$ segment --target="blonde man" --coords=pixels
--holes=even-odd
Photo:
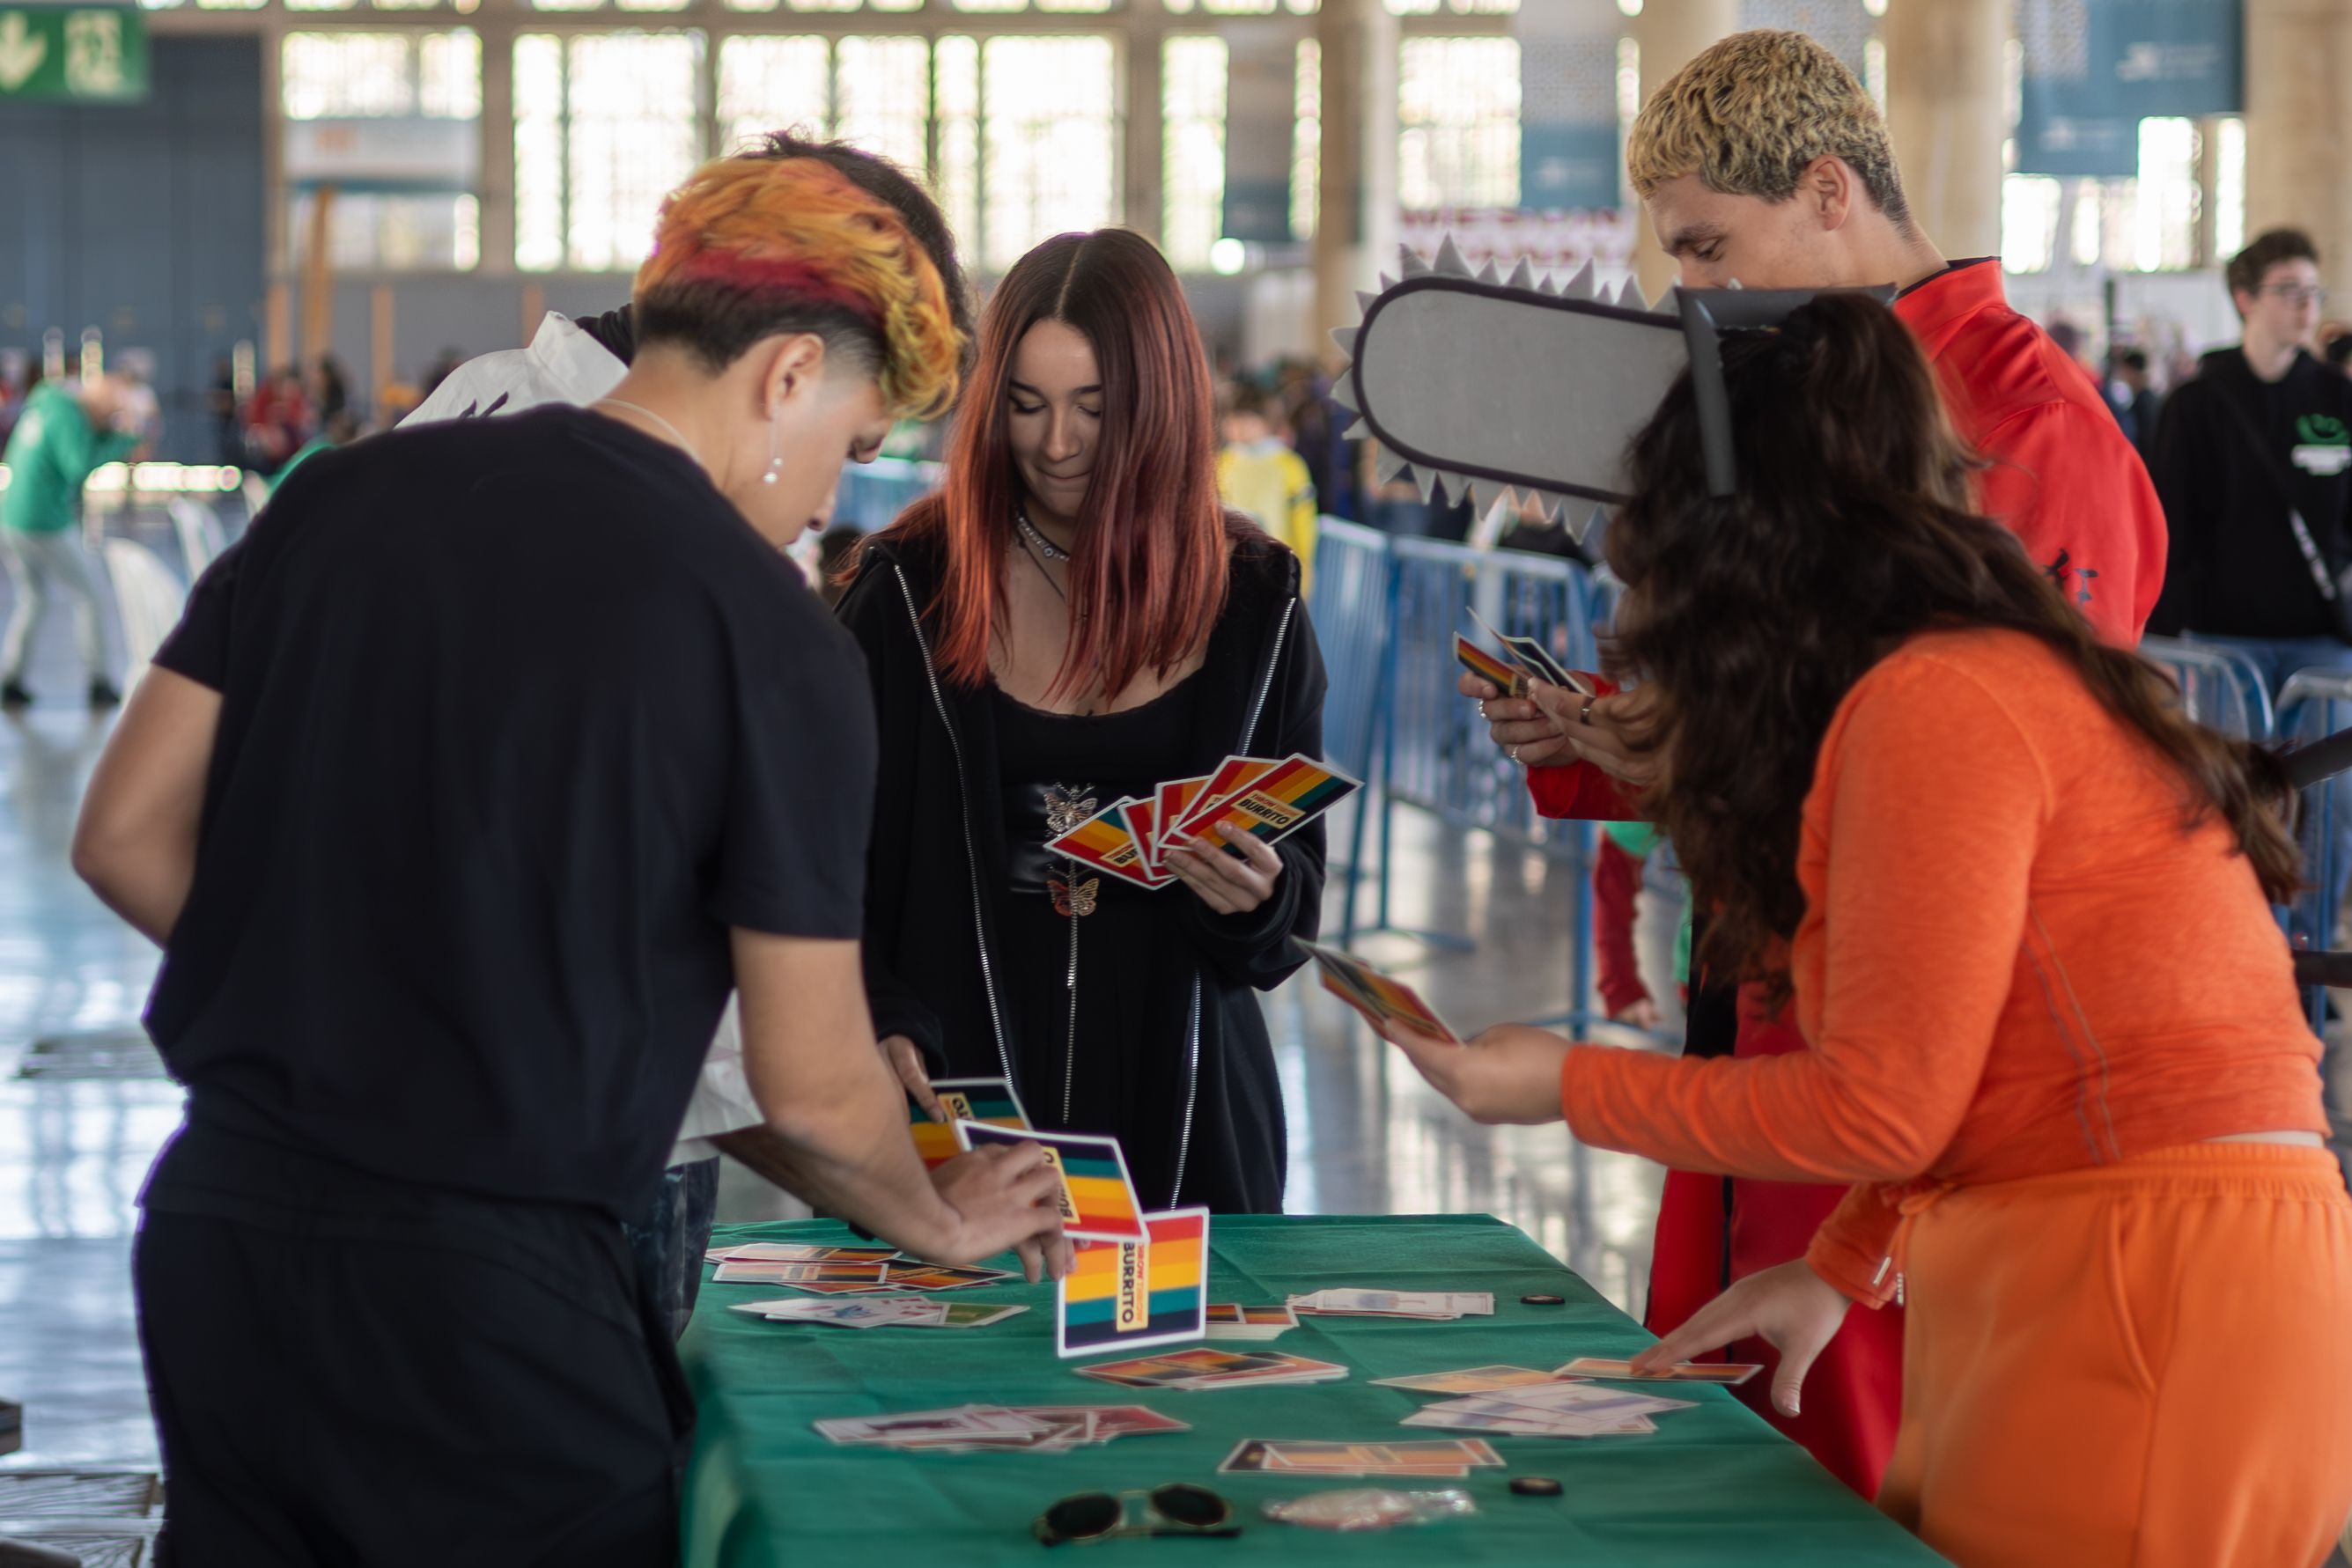
[[[1953,423],[1987,461],[1977,497],[1984,512],[2005,524],[2108,641],[2136,643],[2161,589],[2168,536],[2149,477],[2086,374],[2034,325],[2007,306],[1997,257],[1948,262],[1911,214],[1883,117],[1854,74],[1816,42],[1797,32],[1753,31],[1726,38],[1694,59],[1646,103],[1628,139],[1628,170],[1659,241],[1690,287],[1807,288],[1896,284],[1896,309],[1936,366]],[[1769,1405],[1757,1380],[1759,1408],[1864,1495],[1875,1495],[1892,1448],[1901,1396],[1900,1309],[1855,1313],[1828,1344],[1781,1343],[1755,1301],[1782,1270],[1801,1268],[1807,1239],[1843,1196],[1836,1186],[1739,1182],[1673,1172],[1661,1211],[1649,1314],[1654,1332],[1705,1334],[1709,1344],[1757,1335],[1745,1350],[1784,1359]],[[1623,744],[1638,697],[1570,702],[1550,714],[1465,680],[1465,692],[1485,699],[1498,743],[1517,747],[1540,810],[1558,817],[1625,817],[1619,780],[1644,781],[1648,760]],[[1769,1055],[1804,1047],[1792,1023],[1738,1006],[1725,982],[1696,976],[1687,1049],[1694,1054]]]

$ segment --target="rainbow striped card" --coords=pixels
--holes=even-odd
[[[1301,754],[1286,759],[1228,798],[1193,814],[1174,831],[1181,836],[1201,836],[1212,823],[1221,824],[1230,832],[1247,832],[1266,842],[1275,842],[1361,788],[1360,781]]]
[[[1123,799],[1045,844],[1047,852],[1073,859],[1149,889],[1162,886],[1173,877],[1152,875],[1145,846],[1137,840],[1128,824],[1124,808],[1129,802]]]
[[[1133,1241],[1145,1237],[1144,1219],[1118,1142],[1112,1138],[1074,1134],[1013,1130],[974,1121],[960,1121],[952,1124],[962,1147],[1033,1143],[1045,1149],[1058,1167],[1063,1182],[1062,1210],[1066,1233],[1083,1240]]]
[[[1144,1216],[1148,1237],[1145,1241],[1080,1246],[1071,1272],[1058,1283],[1055,1348],[1062,1358],[1114,1351],[1124,1352],[1205,1338],[1210,1211],[1198,1207]]]
[[[919,1155],[929,1170],[964,1152],[952,1125],[955,1121],[971,1121],[1024,1132],[1032,1125],[1010,1084],[1003,1078],[934,1080],[932,1086],[949,1117],[946,1122],[934,1122],[918,1106],[910,1105],[910,1131]]]
[[[1485,650],[1457,632],[1454,641],[1454,654],[1458,663],[1471,674],[1495,686],[1506,697],[1520,698],[1528,695],[1528,677],[1524,672]]]
[[[1295,944],[1309,955],[1318,966],[1325,988],[1359,1011],[1377,1030],[1389,1020],[1401,1021],[1417,1032],[1458,1044],[1461,1039],[1412,988],[1379,972],[1361,960],[1343,951],[1293,937]]]

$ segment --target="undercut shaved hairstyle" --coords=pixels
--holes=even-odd
[[[1843,62],[1808,36],[1790,31],[1759,30],[1732,35],[1702,52],[1652,95],[1633,124],[1626,150],[1633,187],[1644,201],[1670,181],[1696,173],[1711,191],[1780,203],[1794,198],[1804,170],[1822,156],[1837,156],[1855,172],[1875,208],[1896,225],[1908,230],[1912,222],[1885,120],[1869,91]]]

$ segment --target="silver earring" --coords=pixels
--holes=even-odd
[[[761,483],[772,486],[778,484],[782,461],[778,449],[780,440],[778,422],[772,420],[771,428],[771,460],[767,470],[761,476]]]

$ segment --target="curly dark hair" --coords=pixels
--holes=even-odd
[[[1719,973],[1766,981],[1777,1002],[1789,995],[1784,953],[1805,908],[1796,873],[1801,809],[1832,714],[1858,680],[1906,641],[1924,632],[1981,627],[2023,632],[2055,650],[2103,706],[2179,773],[2186,827],[2220,812],[2273,900],[2290,895],[2298,877],[2298,853],[2284,817],[2292,795],[2274,755],[2194,724],[2167,674],[2137,654],[2105,644],[2010,532],[1973,511],[1969,481],[1978,461],[1948,427],[1930,367],[1894,314],[1865,296],[1831,294],[1799,309],[1782,330],[1727,336],[1722,347],[1740,483],[1735,497],[1710,497],[1691,380],[1685,375],[1633,444],[1633,499],[1606,535],[1609,563],[1629,586],[1610,653],[1615,666],[1655,690],[1654,720],[1641,742],[1663,765],[1645,805],[1671,838],[1709,922],[1705,956]]]

